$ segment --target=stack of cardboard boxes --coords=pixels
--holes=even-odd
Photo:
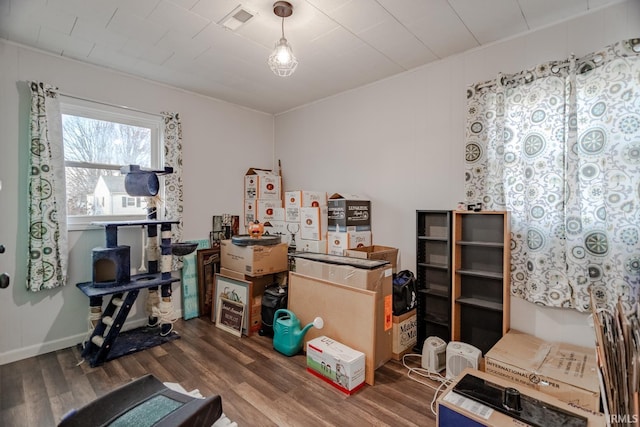
[[[279,214],[282,213],[281,182],[281,177],[269,170],[254,168],[250,168],[245,175],[244,190],[244,223],[245,227],[251,222],[257,221],[261,223],[270,222],[279,219]]]
[[[261,305],[262,297],[265,288],[271,285],[285,281],[280,277],[288,271],[288,246],[286,242],[270,245],[236,245],[230,240],[221,240],[221,267],[220,274],[225,277],[242,282],[248,290],[248,301],[241,301],[248,306],[245,309],[248,314],[248,326],[242,329],[249,335],[258,331],[261,326]],[[281,177],[269,170],[250,168],[245,175],[244,190],[244,214],[243,219],[245,227],[251,222],[257,222],[264,223],[276,221],[280,215],[284,220],[281,195]]]
[[[328,204],[328,229],[327,238],[328,246],[327,253],[334,255],[345,255],[345,250],[361,247],[371,246],[372,242],[371,223],[371,202],[365,198],[357,195],[335,193],[329,197]]]
[[[288,236],[290,245],[295,246],[295,251],[303,251],[321,253],[326,253],[327,249],[327,243],[326,238],[328,214],[327,203],[327,193],[318,191],[307,191],[299,190],[285,192],[285,202],[284,202],[286,230]],[[290,239],[294,236],[294,240]]]

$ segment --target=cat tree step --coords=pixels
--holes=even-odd
[[[101,348],[104,342],[104,337],[102,336],[96,335],[91,338],[92,343]]]
[[[116,284],[112,286],[104,286],[100,285],[96,286],[93,282],[88,282],[80,283],[76,285],[83,293],[89,297],[102,296],[128,292],[134,290],[155,287],[179,281],[180,279],[176,277],[163,278],[161,273],[144,273],[146,274],[133,275],[130,282],[122,284]]]

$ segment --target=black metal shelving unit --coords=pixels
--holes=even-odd
[[[452,267],[451,257],[452,251],[451,243],[452,231],[452,211],[442,210],[416,210],[416,276],[417,298],[417,341],[414,351],[421,354],[424,340],[431,336],[436,336],[448,343],[451,338],[451,289]]]

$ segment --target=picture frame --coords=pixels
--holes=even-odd
[[[212,243],[218,241],[231,239],[232,236],[239,234],[239,215],[225,214],[220,215],[213,215],[212,220],[212,230],[210,233],[210,239]]]
[[[201,249],[197,251],[198,298],[199,316],[211,316],[213,307],[215,306],[214,300],[215,296],[215,275],[220,272],[220,245],[214,245],[210,248],[206,249]]]
[[[244,325],[244,319],[246,311],[246,305],[223,297],[218,297],[217,305],[216,326],[217,327],[230,333],[241,338]]]
[[[241,303],[245,305],[245,307],[250,307],[251,302],[252,288],[251,290],[252,283],[248,281],[234,279],[218,274],[215,275],[215,302],[217,306],[221,297],[232,301]],[[244,310],[242,330],[242,334],[249,336],[248,324],[249,326],[249,310]],[[214,307],[215,312],[212,312],[212,320],[217,323],[218,319],[218,311],[219,307]],[[215,319],[213,314],[213,313],[215,313]]]

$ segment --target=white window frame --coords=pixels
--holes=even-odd
[[[157,170],[161,170],[163,162],[163,136],[161,131],[163,124],[163,120],[161,116],[130,109],[87,100],[83,100],[68,96],[60,95],[60,108],[61,114],[79,116],[99,120],[122,123],[129,125],[150,128],[151,168]],[[96,228],[90,223],[100,221],[121,221],[146,219],[146,215],[143,213],[139,215],[81,215],[67,216],[67,223],[69,231]],[[65,161],[65,167],[70,166],[90,168],[120,170],[123,165],[110,165],[70,161]],[[163,180],[160,180],[159,195],[164,193]],[[162,210],[158,209],[159,218]]]

